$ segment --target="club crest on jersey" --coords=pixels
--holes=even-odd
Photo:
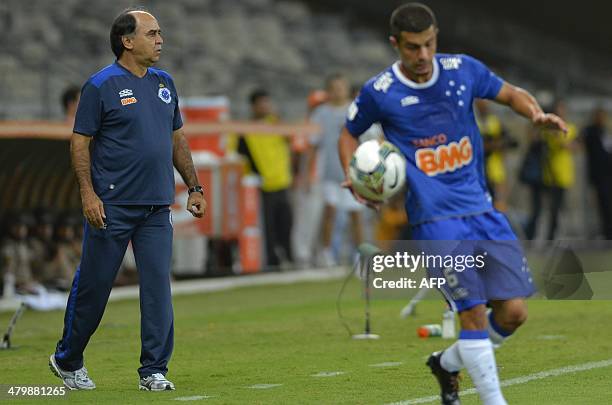
[[[381,92],[386,93],[393,82],[394,80],[391,73],[389,72],[385,72],[384,74],[380,75],[374,83],[373,85],[374,89],[378,91],[383,91]]]
[[[158,92],[158,96],[161,100],[167,104],[169,104],[171,101],[171,94],[169,89],[165,87],[161,88],[159,88]]]
[[[465,136],[457,142],[453,141],[446,144],[442,144],[434,148],[422,148],[417,150],[415,154],[415,161],[418,168],[430,177],[435,176],[439,174],[453,172],[471,163],[473,159],[473,148],[469,137]]]

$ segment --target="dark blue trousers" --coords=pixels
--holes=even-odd
[[[55,355],[57,363],[64,370],[73,371],[83,367],[83,352],[101,320],[115,279],[130,239],[132,243],[139,275],[141,322],[141,350],[139,375],[143,377],[156,373],[166,374],[173,347],[173,315],[170,285],[170,274],[173,231],[169,206],[130,206],[104,205],[107,229],[96,229],[85,222],[83,246],[81,261],[74,278],[65,313],[63,336],[58,343]]]

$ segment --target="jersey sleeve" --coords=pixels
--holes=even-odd
[[[183,123],[181,114],[179,106],[179,100],[178,93],[174,84],[172,81],[172,85],[174,92],[176,102],[175,105],[173,117],[173,131],[175,131],[183,127]]]
[[[474,80],[474,98],[494,99],[498,94],[503,84],[503,80],[494,73],[484,64],[478,60],[466,55],[464,57],[469,61],[472,68],[472,73]]]
[[[87,82],[82,89],[75,117],[75,122],[73,132],[87,136],[94,136],[99,132],[101,125],[103,110],[103,106],[100,93],[100,89],[90,82]]]
[[[376,122],[380,121],[380,111],[372,92],[371,84],[368,82],[362,88],[357,98],[353,101],[349,107],[345,126],[351,135],[357,138],[368,129]]]

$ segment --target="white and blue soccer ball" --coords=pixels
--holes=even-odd
[[[387,141],[380,142],[376,140],[371,140],[363,143],[358,147],[353,156],[349,168],[349,177],[351,181],[354,192],[371,201],[382,202],[387,200],[396,194],[403,188],[406,178],[406,162],[402,154],[397,147]]]

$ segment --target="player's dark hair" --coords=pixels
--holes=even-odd
[[[392,14],[390,20],[390,34],[398,40],[402,31],[413,33],[418,33],[426,30],[431,26],[437,27],[437,20],[432,10],[424,4],[418,3],[407,3],[395,9]]]
[[[148,11],[141,7],[132,7],[134,8],[129,8],[123,11],[115,18],[110,31],[110,42],[112,51],[118,60],[121,57],[125,48],[123,47],[122,37],[134,34],[136,30],[137,21],[132,12],[137,11]]]
[[[263,89],[256,89],[250,93],[249,97],[249,101],[250,105],[254,105],[258,100],[262,98],[269,97],[269,92]]]
[[[79,96],[80,92],[80,88],[75,85],[71,85],[68,87],[62,92],[61,97],[61,102],[64,112],[67,112],[69,104],[77,100]]]

